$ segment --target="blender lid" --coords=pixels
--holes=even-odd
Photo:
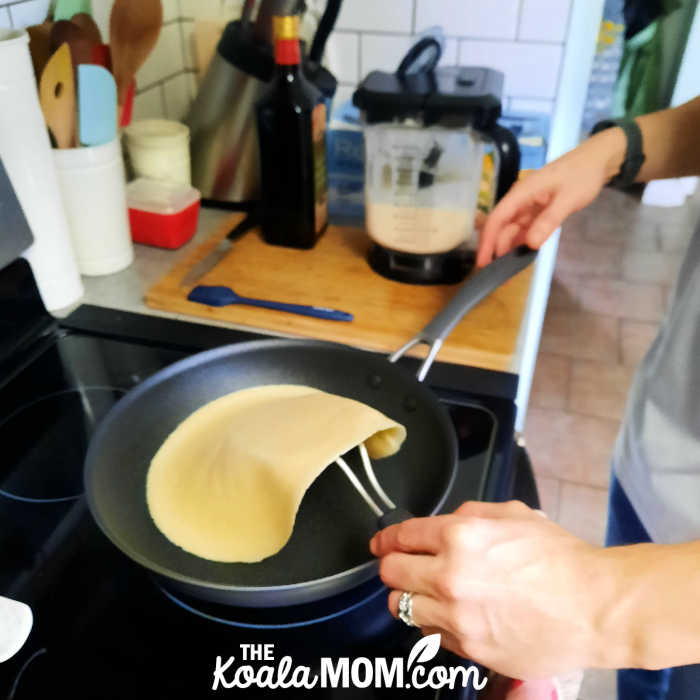
[[[503,74],[493,69],[480,67],[449,66],[402,76],[397,74],[378,71],[371,72],[362,82],[354,94],[353,103],[364,112],[367,122],[372,123],[399,120],[407,118],[421,118],[424,124],[445,123],[455,126],[464,126],[470,124],[479,129],[487,130],[493,126],[501,115],[501,99],[503,91]]]

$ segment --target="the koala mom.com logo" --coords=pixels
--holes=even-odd
[[[233,656],[226,658],[217,655],[213,676],[212,690],[227,689],[243,689],[253,687],[274,689],[305,688],[414,688],[419,689],[466,688],[471,684],[475,690],[483,690],[488,680],[481,676],[476,666],[450,666],[432,665],[429,669],[424,665],[434,659],[440,647],[440,634],[432,634],[417,641],[407,658],[399,657],[356,658],[342,657],[337,658],[321,657],[319,669],[315,669],[302,665],[295,666],[290,656],[284,656],[275,663],[274,644],[241,644],[240,660]]]

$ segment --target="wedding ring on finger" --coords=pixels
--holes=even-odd
[[[413,592],[403,592],[399,598],[398,609],[398,615],[400,620],[410,627],[417,627],[418,625],[414,622],[413,617],[412,605],[413,603]]]

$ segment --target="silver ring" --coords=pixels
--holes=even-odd
[[[413,627],[419,627],[413,620],[412,605],[413,592],[403,592],[399,598],[398,613],[399,619],[408,626]]]

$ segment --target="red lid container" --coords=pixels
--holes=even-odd
[[[127,185],[127,198],[131,235],[134,242],[171,249],[178,248],[191,239],[196,230],[200,203],[200,192],[189,185],[142,178],[138,178]]]

